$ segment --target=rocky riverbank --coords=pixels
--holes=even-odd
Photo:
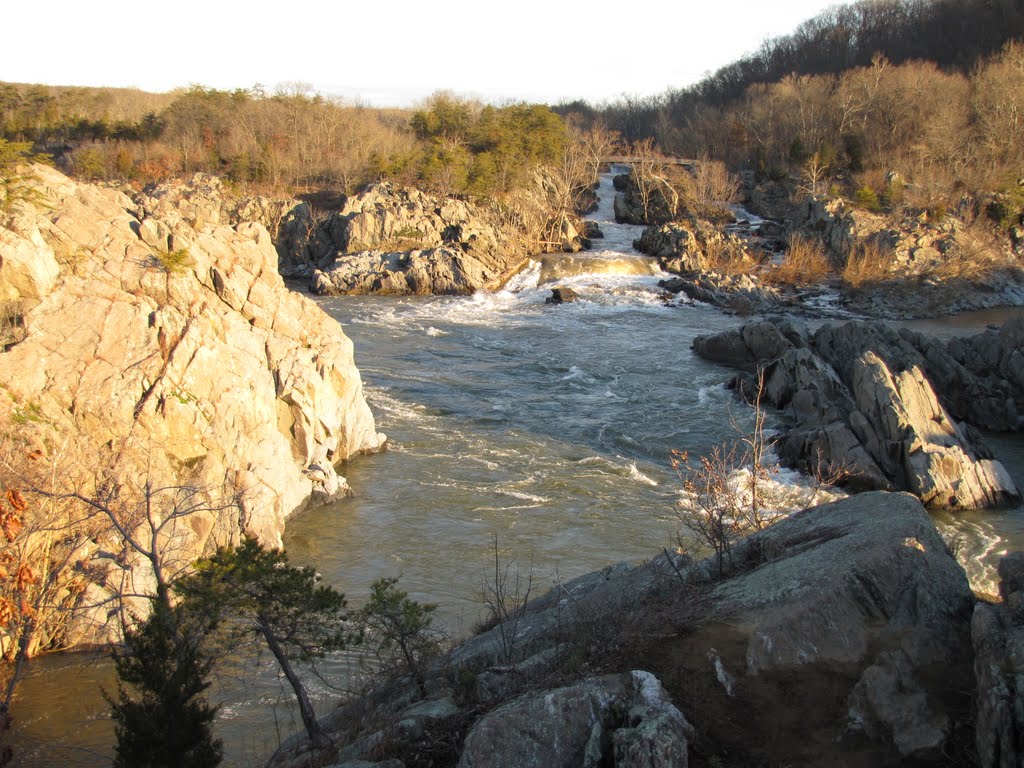
[[[100,492],[97,483],[119,483],[126,505],[130,488],[184,486],[201,490],[208,509],[174,529],[174,556],[188,563],[211,542],[229,540],[243,530],[279,546],[286,517],[314,501],[329,501],[347,492],[347,484],[336,470],[342,462],[383,445],[364,397],[350,339],[313,302],[287,289],[277,271],[278,254],[265,227],[256,222],[224,223],[217,187],[208,185],[204,195],[165,191],[132,199],[120,191],[72,181],[49,167],[33,167],[26,191],[3,218],[0,289],[8,304],[6,343],[0,358],[0,419],[10,435],[54,460],[61,487],[86,496]],[[82,554],[84,561],[121,548],[111,530]]]
[[[630,174],[617,177],[615,212],[619,221],[648,225],[633,247],[658,259],[661,268],[680,276],[665,283],[665,289],[739,314],[795,312],[810,316],[860,316],[881,319],[927,318],[971,310],[1024,305],[1024,228],[1001,231],[965,201],[962,211],[900,209],[889,213],[871,212],[842,199],[809,195],[790,184],[746,180],[745,205],[760,218],[755,226],[739,226],[714,215],[710,219],[685,206],[678,190],[670,207],[665,183],[639,185]],[[805,253],[793,257],[792,241],[797,240]],[[808,249],[816,251],[813,262],[802,262]]]
[[[514,201],[474,203],[449,197],[438,197],[386,183],[376,184],[347,200],[341,210],[317,220],[308,206],[295,209],[284,224],[279,245],[282,251],[282,274],[309,277],[311,291],[325,295],[356,294],[467,294],[496,288],[525,266],[530,256],[545,251],[577,252],[587,244],[570,215],[556,213],[554,200],[566,197],[553,178],[537,171],[532,189]]]
[[[762,396],[766,402],[782,410],[786,426],[777,444],[784,459],[808,471],[841,477],[855,488],[909,490],[930,506],[977,508],[1003,505],[1020,499],[1020,493],[1001,464],[995,460],[971,425],[1000,430],[1020,430],[1024,403],[1024,322],[1012,320],[1000,330],[944,343],[928,336],[875,323],[826,324],[812,334],[803,325],[775,320],[749,324],[738,330],[694,340],[694,349],[701,357],[748,371],[763,370]],[[742,386],[751,393],[759,384],[748,379]]]
[[[917,500],[906,494],[869,493],[795,514],[735,545],[720,574],[716,560],[694,562],[681,555],[662,555],[641,566],[618,565],[562,584],[492,628],[466,641],[429,668],[424,694],[413,680],[399,677],[324,719],[336,743],[329,753],[312,758],[337,766],[398,765],[518,766],[522,768],[612,764],[631,767],[768,764],[862,766],[973,764],[973,700],[975,684],[970,622],[975,602],[963,573]],[[300,765],[312,757],[300,737],[281,748],[271,766]],[[1012,689],[1002,700],[1012,706],[1020,700]]]

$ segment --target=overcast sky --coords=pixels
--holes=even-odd
[[[0,51],[0,81],[71,85],[132,86],[160,92],[195,83],[223,89],[246,88],[258,83],[271,90],[283,82],[305,82],[321,93],[357,98],[372,105],[408,105],[441,88],[497,102],[505,99],[549,102],[581,98],[597,103],[624,95],[647,95],[688,84],[757,47],[767,37],[788,33],[801,21],[836,3],[823,0],[660,0],[590,0],[521,0],[499,5],[481,0],[334,0],[328,3],[196,0],[156,3],[143,0],[50,0],[46,2],[9,2],[4,9],[5,40]]]

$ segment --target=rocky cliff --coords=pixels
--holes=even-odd
[[[975,657],[975,671],[978,685],[976,727],[978,763],[981,768],[1013,768],[1024,764],[1024,552],[1014,552],[1003,558],[998,567],[1000,579],[1000,604],[979,603],[975,608],[971,626]]]
[[[278,545],[286,517],[315,499],[334,499],[348,488],[335,467],[362,452],[378,450],[383,442],[364,398],[350,339],[312,301],[287,289],[277,271],[278,254],[264,225],[253,222],[228,223],[216,188],[169,190],[132,199],[117,190],[75,182],[48,167],[34,167],[29,189],[0,219],[0,293],[7,301],[10,332],[0,359],[0,418],[9,434],[27,437],[50,450],[57,444],[75,444],[77,468],[117,461],[123,472],[140,472],[158,483],[180,483],[229,494],[238,504],[226,518],[192,522],[188,552],[199,553],[210,536],[229,537],[242,528]]]

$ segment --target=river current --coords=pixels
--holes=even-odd
[[[516,560],[524,576],[532,572],[534,595],[568,578],[624,560],[638,562],[676,544],[679,480],[668,461],[672,448],[700,455],[750,429],[753,415],[724,386],[731,372],[697,358],[689,348],[694,337],[737,326],[743,319],[664,295],[656,283],[667,276],[631,247],[642,228],[613,223],[611,176],[602,179],[600,208],[592,215],[606,235],[586,255],[541,257],[499,292],[468,297],[350,297],[318,300],[353,339],[368,401],[389,441],[387,451],[352,461],[343,469],[356,495],[333,505],[290,518],[284,539],[292,562],[313,565],[356,606],[379,576],[396,576],[414,598],[438,604],[438,620],[452,637],[466,635],[485,612],[480,597],[496,536],[501,557]],[[80,654],[38,660],[23,686],[17,711],[24,721],[15,742],[24,765],[109,765],[110,726],[97,686],[114,687],[108,664],[84,664]],[[300,725],[269,660],[261,659],[254,679],[229,676],[213,692],[224,701],[219,727],[230,765],[252,765]],[[1024,547],[1024,508],[937,518],[947,535],[961,538],[960,555],[976,585],[991,589],[991,567],[1003,550]],[[1000,437],[992,446],[1024,487],[1024,445],[1019,437]],[[773,480],[779,495],[806,497],[797,474],[781,469]],[[353,660],[339,657],[324,665],[326,680],[343,685]],[[556,306],[544,303],[554,287],[572,287],[581,300]],[[327,712],[338,693],[311,679],[319,708]],[[973,329],[993,318],[986,316],[968,322]],[[57,741],[68,745],[54,760]],[[941,322],[922,329],[945,330]]]

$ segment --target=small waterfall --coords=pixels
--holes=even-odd
[[[645,276],[660,275],[662,271],[654,260],[607,252],[594,254],[554,255],[542,257],[540,263],[539,285],[565,279],[584,275],[599,276]]]

